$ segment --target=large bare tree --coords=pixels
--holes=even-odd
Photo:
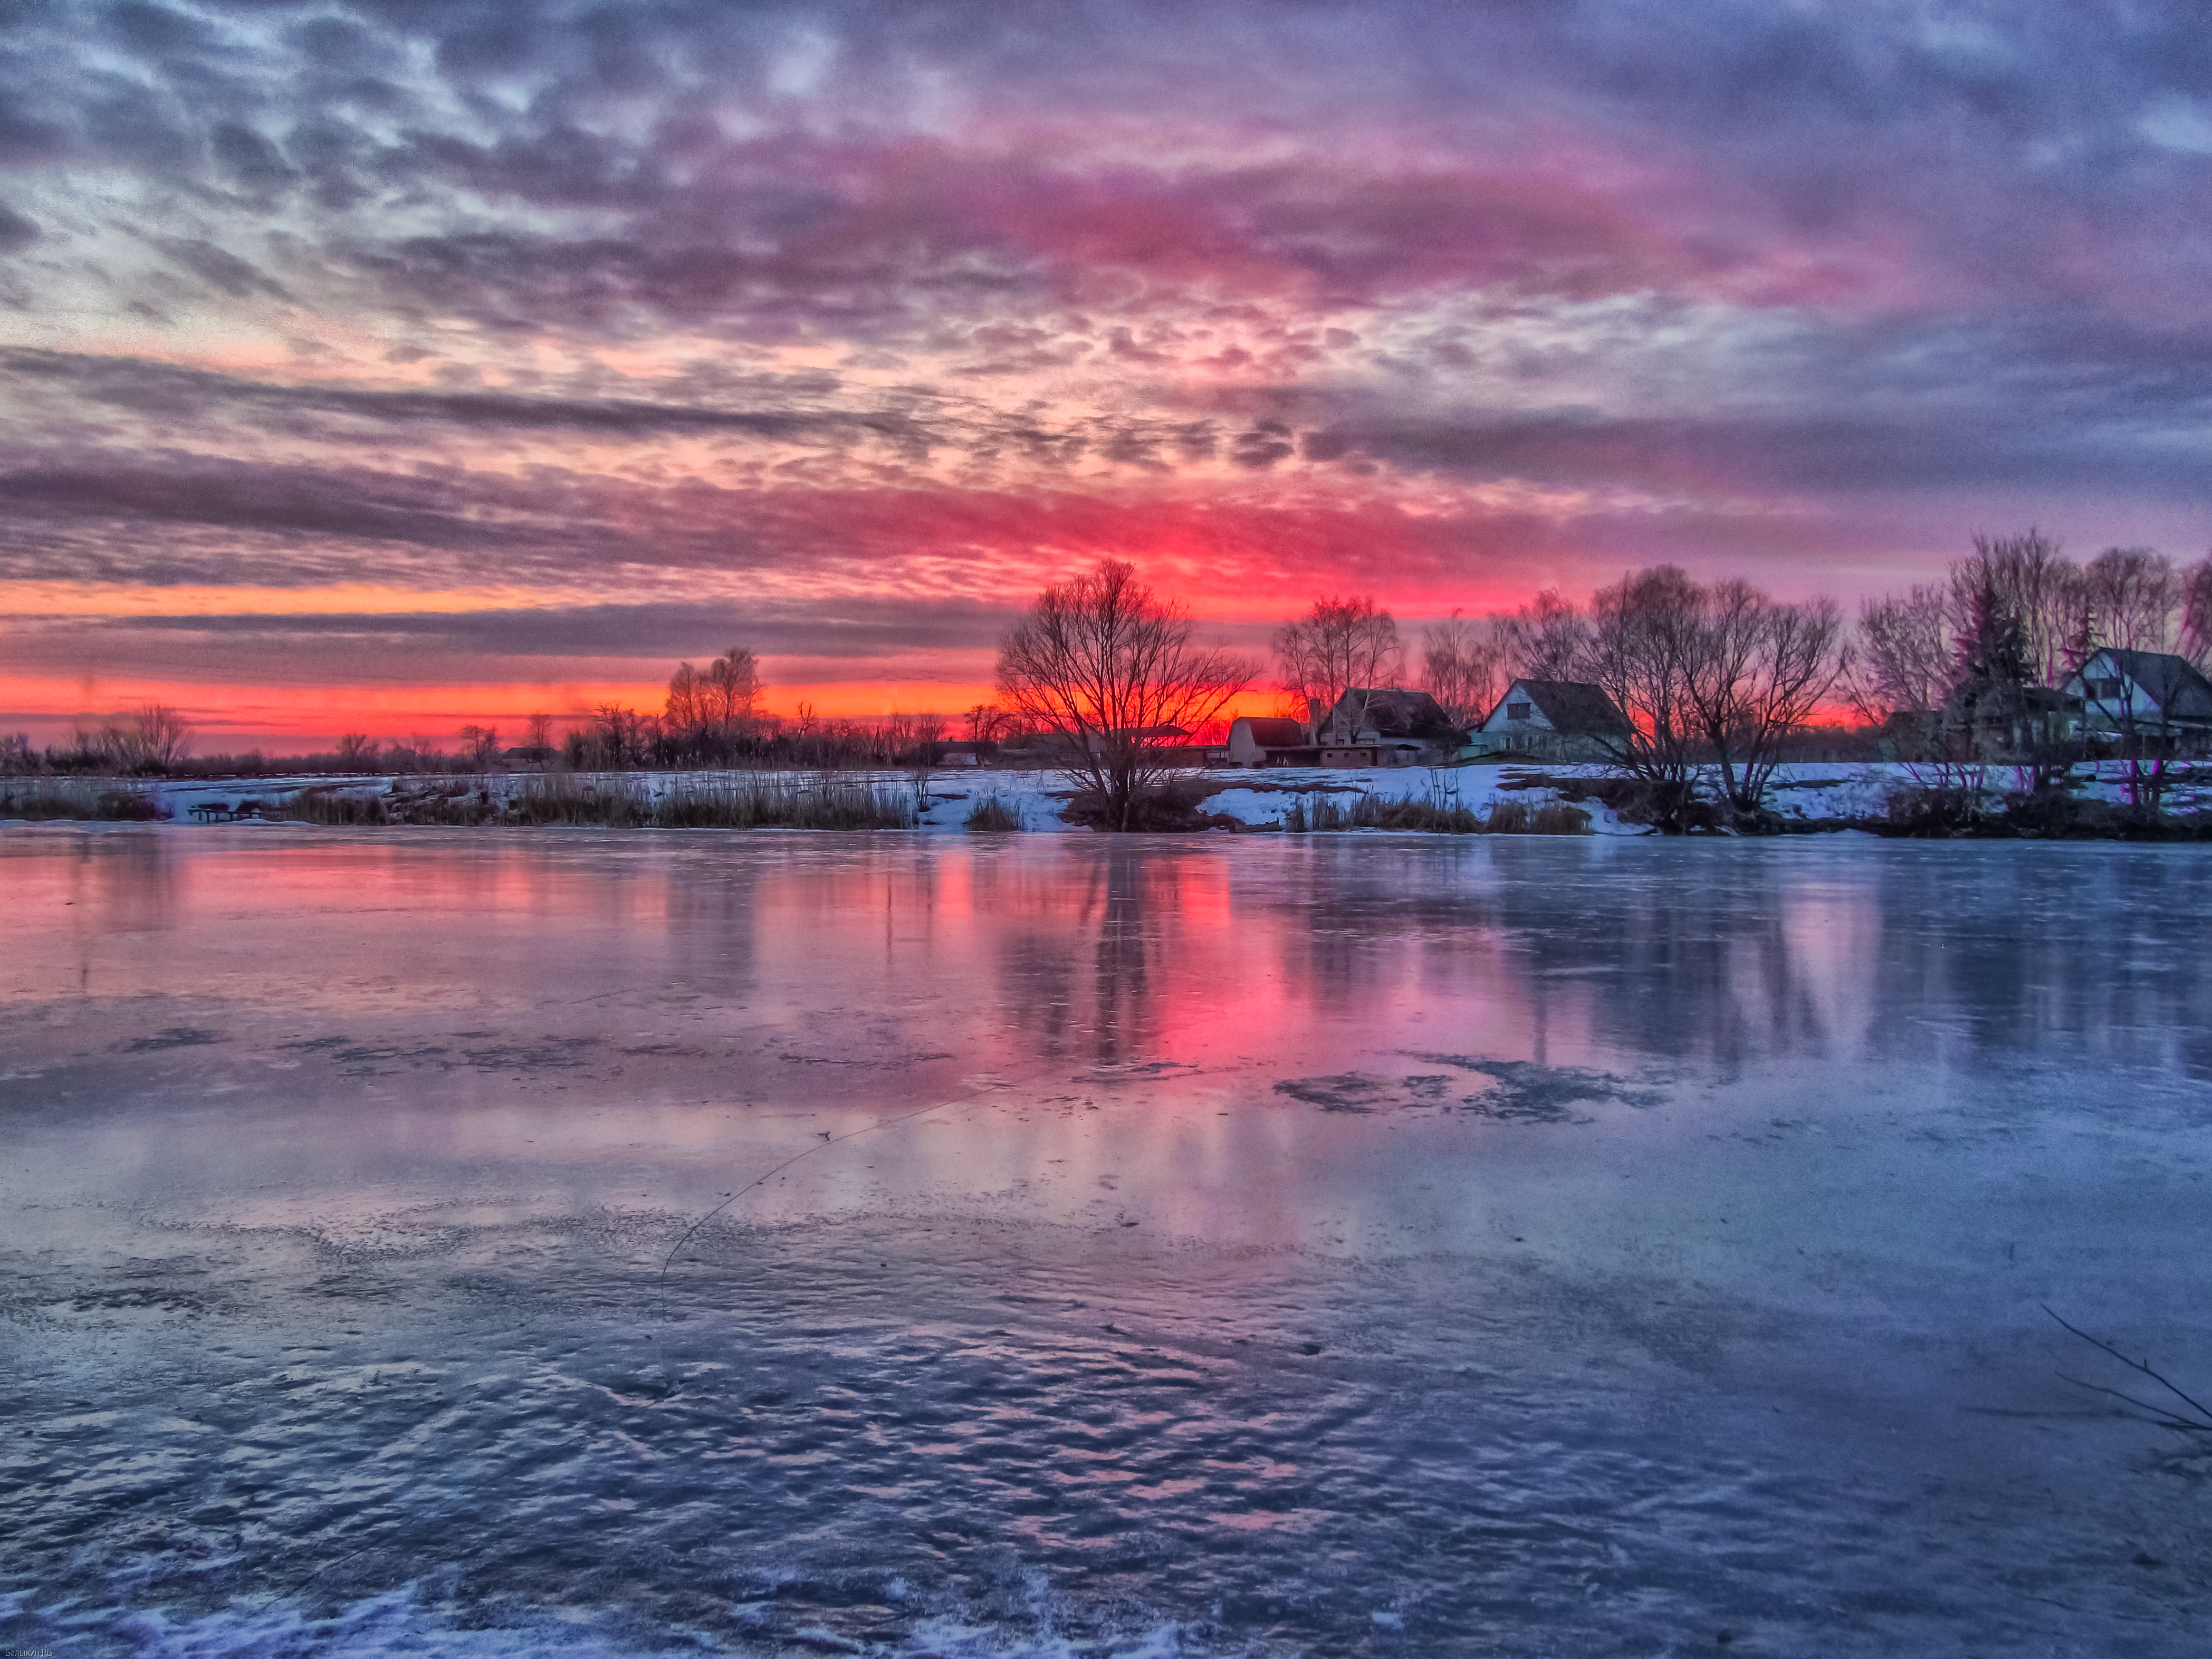
[[[681,663],[670,681],[663,724],[670,737],[694,750],[710,751],[717,758],[726,759],[739,740],[750,735],[758,720],[763,688],[756,657],[749,648],[732,647],[698,671],[688,660]]]
[[[1628,735],[1605,740],[1616,766],[1650,784],[1660,827],[1678,829],[1708,768],[1723,800],[1741,812],[1759,810],[1789,735],[1802,728],[1835,684],[1844,656],[1842,614],[1830,599],[1782,605],[1740,579],[1703,586],[1674,567],[1658,567],[1633,574],[1594,596],[1584,646],[1567,665],[1571,676],[1599,684],[1629,720]]]
[[[2001,611],[2017,618],[2022,629],[2027,670],[2033,684],[2057,685],[2078,665],[2086,630],[2086,586],[2081,568],[2065,557],[2057,542],[2034,528],[2011,537],[1975,536],[1972,555],[1954,562],[1951,569],[1954,628],[1964,629],[1977,605],[1989,603],[1991,595]]]
[[[1505,650],[1487,626],[1470,623],[1456,610],[1449,617],[1424,630],[1422,686],[1435,698],[1455,726],[1471,727],[1488,715],[1502,691]]]
[[[1723,796],[1740,811],[1757,811],[1781,757],[1783,740],[1804,726],[1835,684],[1842,665],[1842,613],[1832,600],[1819,599],[1801,605],[1778,604],[1740,579],[1729,579],[1700,592],[1698,623],[1687,633],[1685,681],[1694,717],[1713,757]]]
[[[1575,680],[1587,669],[1586,653],[1590,642],[1590,618],[1554,590],[1547,589],[1510,615],[1493,616],[1492,624],[1503,652],[1503,670],[1507,678],[1545,681]]]
[[[1626,736],[1601,739],[1615,767],[1650,785],[1656,823],[1664,830],[1679,832],[1697,791],[1698,724],[1689,677],[1701,651],[1702,590],[1679,568],[1660,567],[1632,574],[1594,595],[1582,650],[1566,664],[1566,676],[1597,684],[1626,717],[1630,729]]]
[[[2130,650],[2164,653],[2173,649],[2184,599],[2184,583],[2168,559],[2150,548],[2113,548],[2096,556],[2082,572],[2085,647],[2077,655],[2083,661],[2097,647],[2110,646]]]
[[[1893,716],[1911,714],[1932,717],[1944,706],[1956,672],[1958,642],[1951,589],[1943,586],[1919,586],[1901,595],[1888,595],[1861,604],[1857,644],[1844,681],[1846,694],[1861,717],[1871,724],[1881,724]]]
[[[1307,615],[1279,629],[1272,642],[1282,687],[1327,711],[1334,710],[1347,691],[1387,686],[1402,669],[1402,653],[1394,618],[1367,596],[1318,598]],[[1351,710],[1355,726],[1364,709]]]
[[[1199,646],[1187,611],[1158,598],[1127,562],[1107,559],[1090,571],[1048,586],[1002,640],[996,672],[1000,705],[1036,729],[1056,734],[1064,745],[1062,769],[1101,799],[1108,828],[1123,831],[1135,827],[1139,800],[1159,785],[1169,766],[1158,753],[1158,728],[1196,729],[1218,718],[1252,678],[1251,665],[1224,651]]]

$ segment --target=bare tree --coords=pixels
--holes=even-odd
[[[110,720],[95,735],[77,737],[79,750],[94,754],[121,772],[168,772],[188,754],[191,741],[191,726],[175,710],[160,703],[143,705],[129,717]]]
[[[672,739],[697,753],[726,761],[742,741],[752,735],[759,720],[762,687],[757,659],[750,649],[733,646],[699,671],[688,661],[681,663],[670,679],[662,726]]]
[[[571,734],[572,764],[592,769],[616,770],[642,763],[660,728],[658,720],[618,704],[609,703],[596,707],[584,732]]]
[[[1699,724],[1689,676],[1701,650],[1703,591],[1679,568],[1659,567],[1632,574],[1594,595],[1585,644],[1559,678],[1583,678],[1599,685],[1628,719],[1630,732],[1624,737],[1601,740],[1616,767],[1650,786],[1656,824],[1669,833],[1679,833],[1696,795]]]
[[[439,772],[446,769],[447,756],[434,734],[416,732],[407,735],[404,749],[405,759],[399,769],[417,772]]]
[[[461,728],[459,735],[470,764],[479,771],[488,770],[497,759],[501,748],[499,734],[495,727],[467,725]]]
[[[2056,685],[2078,665],[2086,634],[2085,586],[2081,568],[2063,556],[2058,543],[2033,527],[2022,534],[2001,538],[1976,535],[1972,556],[1953,564],[1951,574],[1954,626],[1964,628],[1983,595],[1993,595],[1999,608],[2020,622],[2024,665],[2033,684]]]
[[[1306,616],[1279,629],[1272,641],[1281,684],[1287,690],[1326,711],[1334,710],[1347,691],[1386,685],[1400,673],[1403,657],[1394,618],[1367,596],[1318,598]],[[1352,710],[1355,728],[1364,710]]]
[[[970,708],[963,717],[969,741],[973,744],[994,743],[1012,735],[1018,724],[1018,716],[994,705],[980,703]]]
[[[335,752],[340,759],[349,763],[364,767],[374,765],[378,752],[378,744],[368,734],[358,732],[341,733],[337,739]]]
[[[1958,649],[1951,592],[1944,586],[1915,586],[1902,596],[1891,595],[1861,604],[1857,643],[1844,680],[1845,693],[1863,720],[1878,726],[1899,715],[1917,714],[1932,720],[1942,708],[1955,675]]]
[[[1841,666],[1842,618],[1834,602],[1821,599],[1802,605],[1779,605],[1741,580],[1729,579],[1698,593],[1698,621],[1683,633],[1685,680],[1694,718],[1714,757],[1723,798],[1741,811],[1755,811],[1762,806],[1767,785],[1780,762],[1783,739],[1802,728],[1835,684]]]
[[[2201,672],[2212,671],[2212,554],[2184,573],[2179,653]]]
[[[553,716],[544,713],[534,713],[527,718],[528,745],[543,752],[553,750]]]
[[[2148,548],[2112,548],[2093,559],[2083,573],[2084,645],[2071,666],[2078,668],[2098,647],[2112,646],[2125,649],[2164,653],[2172,648],[2184,602],[2184,584],[2169,559]]]
[[[1591,620],[1553,589],[1539,592],[1534,601],[1509,616],[1497,615],[1491,619],[1496,637],[1504,651],[1503,672],[1505,678],[1544,681],[1572,680],[1587,666],[1584,657],[1591,638]]]
[[[1425,630],[1423,686],[1436,700],[1455,726],[1471,727],[1487,716],[1503,689],[1502,672],[1506,653],[1502,644],[1455,610],[1448,619]]]
[[[1001,641],[997,672],[1000,705],[1066,744],[1063,769],[1101,799],[1110,829],[1132,829],[1139,797],[1158,786],[1167,766],[1155,753],[1158,727],[1199,727],[1219,714],[1251,679],[1250,665],[1224,652],[1198,647],[1187,611],[1158,598],[1128,563],[1109,559],[1089,572],[1048,586]]]

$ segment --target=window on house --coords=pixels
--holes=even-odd
[[[1527,702],[1508,703],[1506,712],[1509,721],[1528,721],[1532,716],[1532,705]]]
[[[2097,678],[2090,679],[2089,685],[2092,695],[2100,700],[2109,701],[2118,699],[2122,694],[2122,683],[2118,678]]]

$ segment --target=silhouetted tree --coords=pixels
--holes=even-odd
[[[2149,548],[2113,548],[2100,554],[2082,571],[2083,638],[2069,668],[2078,668],[2100,646],[2166,653],[2172,650],[2181,619],[2185,586],[2169,559]]]
[[[469,763],[480,771],[489,769],[497,760],[500,750],[499,734],[495,727],[469,725],[462,727],[459,734]]]
[[[2081,569],[2063,556],[2058,542],[2033,528],[2011,537],[1975,536],[1972,554],[1951,567],[1954,627],[1963,633],[1974,629],[1975,606],[1987,599],[2019,629],[2018,647],[2026,684],[2056,685],[2078,665],[2087,594]]]
[[[1447,619],[1424,630],[1422,685],[1443,709],[1455,726],[1469,728],[1487,716],[1503,690],[1506,649],[1501,642],[1467,620],[1455,609]]]
[[[1306,616],[1278,629],[1272,644],[1282,686],[1326,713],[1334,709],[1347,690],[1389,686],[1399,675],[1403,660],[1395,619],[1367,597],[1318,598]],[[1364,710],[1352,709],[1351,724],[1356,728]]]
[[[1195,644],[1192,623],[1182,607],[1161,600],[1125,562],[1102,560],[1091,571],[1047,587],[1001,641],[997,672],[1000,704],[1041,730],[1055,734],[1063,744],[1062,769],[1098,796],[1109,830],[1133,829],[1139,798],[1158,784],[1166,769],[1154,734],[1162,727],[1196,728],[1216,718],[1251,678],[1250,666],[1229,653]]]
[[[671,678],[662,725],[669,740],[696,758],[730,759],[740,745],[755,737],[763,692],[757,659],[750,649],[733,646],[700,671],[685,660]]]
[[[1778,604],[1740,579],[1729,579],[1700,592],[1697,624],[1689,633],[1686,681],[1694,719],[1712,754],[1723,797],[1740,811],[1757,811],[1782,754],[1783,740],[1802,729],[1838,681],[1843,646],[1841,614],[1832,601],[1820,599],[1802,605]]]
[[[1590,618],[1554,590],[1545,590],[1510,616],[1498,615],[1490,619],[1503,653],[1502,672],[1507,679],[1573,680],[1586,665],[1585,653],[1590,642]]]
[[[1583,647],[1554,678],[1587,680],[1600,686],[1628,719],[1628,735],[1601,740],[1616,768],[1650,786],[1655,823],[1664,831],[1680,833],[1697,794],[1698,720],[1690,677],[1699,657],[1702,590],[1679,568],[1659,567],[1632,574],[1594,595]]]

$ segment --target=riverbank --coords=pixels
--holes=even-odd
[[[284,822],[360,827],[419,825],[868,830],[936,834],[1088,832],[1092,823],[1080,793],[1062,775],[1042,769],[955,769],[920,775],[890,770],[823,773],[707,770],[645,772],[364,775],[321,773],[209,779],[27,778],[0,781],[0,821],[142,821],[178,824]],[[1348,831],[1640,835],[1656,833],[1638,787],[1595,767],[1503,765],[1447,768],[1196,769],[1178,775],[1146,826],[1165,832],[1324,833]],[[1727,814],[1709,804],[1690,816],[1691,832],[1745,835],[1858,833],[1931,838],[2212,840],[2212,764],[2178,768],[2157,815],[2132,806],[2123,764],[2081,767],[2063,793],[2029,795],[2011,768],[1989,768],[1978,789],[1942,789],[1902,764],[1796,764],[1778,770],[1759,815]]]

